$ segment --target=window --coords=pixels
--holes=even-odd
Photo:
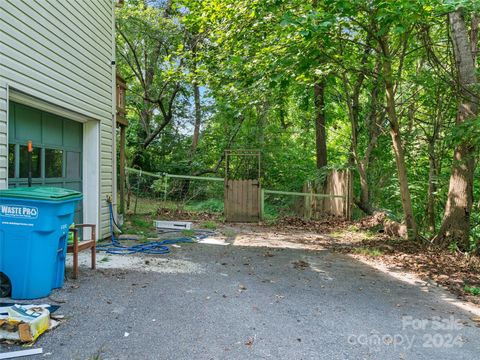
[[[79,152],[75,152],[67,151],[66,156],[66,162],[67,160],[66,169],[66,177],[69,178],[74,178],[76,179],[81,178],[81,155]]]
[[[33,148],[33,151],[31,155],[31,162],[32,178],[41,178],[41,148]],[[29,169],[28,156],[28,147],[24,145],[20,145],[20,157],[19,155],[20,164],[19,162],[20,167],[19,172],[20,178],[28,178]]]
[[[14,178],[15,176],[15,146],[14,144],[10,144],[9,146],[8,161],[8,167],[9,165],[8,172],[8,177],[10,178]]]
[[[63,151],[56,149],[45,149],[45,178],[59,178],[63,176],[62,172],[63,166]]]

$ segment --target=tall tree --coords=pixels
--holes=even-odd
[[[198,146],[200,135],[201,124],[202,120],[202,112],[201,99],[198,69],[198,50],[199,44],[202,38],[196,33],[189,33],[189,49],[191,57],[190,64],[190,70],[191,72],[194,103],[194,128],[190,152],[191,159],[192,161]]]
[[[181,54],[184,47],[185,39],[181,26],[175,18],[172,9],[172,1],[148,3],[143,1],[131,0],[117,10],[116,16],[118,67],[124,78],[128,79],[130,87],[129,91],[130,107],[135,109],[139,120],[136,135],[136,144],[131,159],[132,165],[144,168],[148,163],[147,159],[149,147],[173,120],[175,109],[179,95],[184,87],[184,73],[183,69],[184,59]]]
[[[390,127],[390,131],[397,168],[398,178],[403,209],[409,238],[415,239],[417,236],[417,226],[414,215],[407,173],[407,167],[405,159],[405,153],[401,135],[400,125],[398,117],[395,96],[395,76],[392,68],[393,56],[391,50],[391,46],[388,33],[378,37],[379,44],[383,57],[383,77],[385,82],[386,104],[386,110]],[[400,56],[405,56],[403,51]]]
[[[328,158],[327,153],[326,127],[325,108],[325,92],[326,82],[324,77],[315,82],[314,87],[315,118],[315,128],[316,150],[316,163],[317,169],[321,169],[327,165]]]
[[[451,242],[455,242],[463,250],[469,250],[470,221],[473,198],[473,179],[475,168],[476,147],[475,140],[470,138],[467,133],[470,124],[474,127],[476,119],[478,124],[479,102],[479,94],[476,62],[475,64],[477,44],[478,22],[475,15],[471,32],[472,36],[470,39],[465,18],[465,12],[463,8],[459,8],[454,11],[450,12],[448,16],[451,32],[451,37],[457,69],[459,101],[456,122],[460,137],[454,152],[454,158],[452,166],[448,195],[444,216],[438,239],[444,246],[448,246]]]

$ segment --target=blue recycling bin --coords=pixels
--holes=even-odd
[[[0,190],[0,274],[2,278],[3,286],[8,281],[11,291],[11,299],[34,299],[48,296],[53,289],[62,287],[64,282],[65,262],[69,227],[73,222],[74,213],[77,204],[82,198],[82,194],[76,191],[52,187],[33,187],[29,188],[15,188],[7,190]]]

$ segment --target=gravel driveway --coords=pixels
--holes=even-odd
[[[174,249],[172,254],[161,256],[98,257],[100,269],[92,271],[82,266],[79,281],[67,280],[65,287],[40,302],[62,301],[59,312],[66,315],[67,321],[52,332],[44,334],[34,346],[43,348],[44,354],[28,358],[62,359],[338,359],[475,359],[480,357],[480,332],[473,315],[449,303],[445,297],[418,285],[404,283],[349,257],[325,251],[311,251],[292,249],[270,249],[259,247],[222,246],[193,244]],[[11,346],[1,346],[2,351],[16,350]]]

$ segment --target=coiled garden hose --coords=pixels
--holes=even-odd
[[[183,243],[193,243],[209,236],[214,232],[207,230],[193,230],[194,235],[190,236],[183,236],[170,239],[166,239],[159,241],[154,241],[128,246],[122,245],[115,235],[115,231],[114,227],[121,231],[120,227],[115,220],[113,212],[113,205],[111,199],[106,199],[109,206],[110,218],[111,243],[104,245],[97,246],[96,249],[100,251],[105,251],[106,253],[124,255],[140,253],[158,255],[171,253],[171,251],[168,245]],[[125,238],[124,240],[138,240],[131,238]],[[180,230],[173,230],[172,232],[178,233]]]

